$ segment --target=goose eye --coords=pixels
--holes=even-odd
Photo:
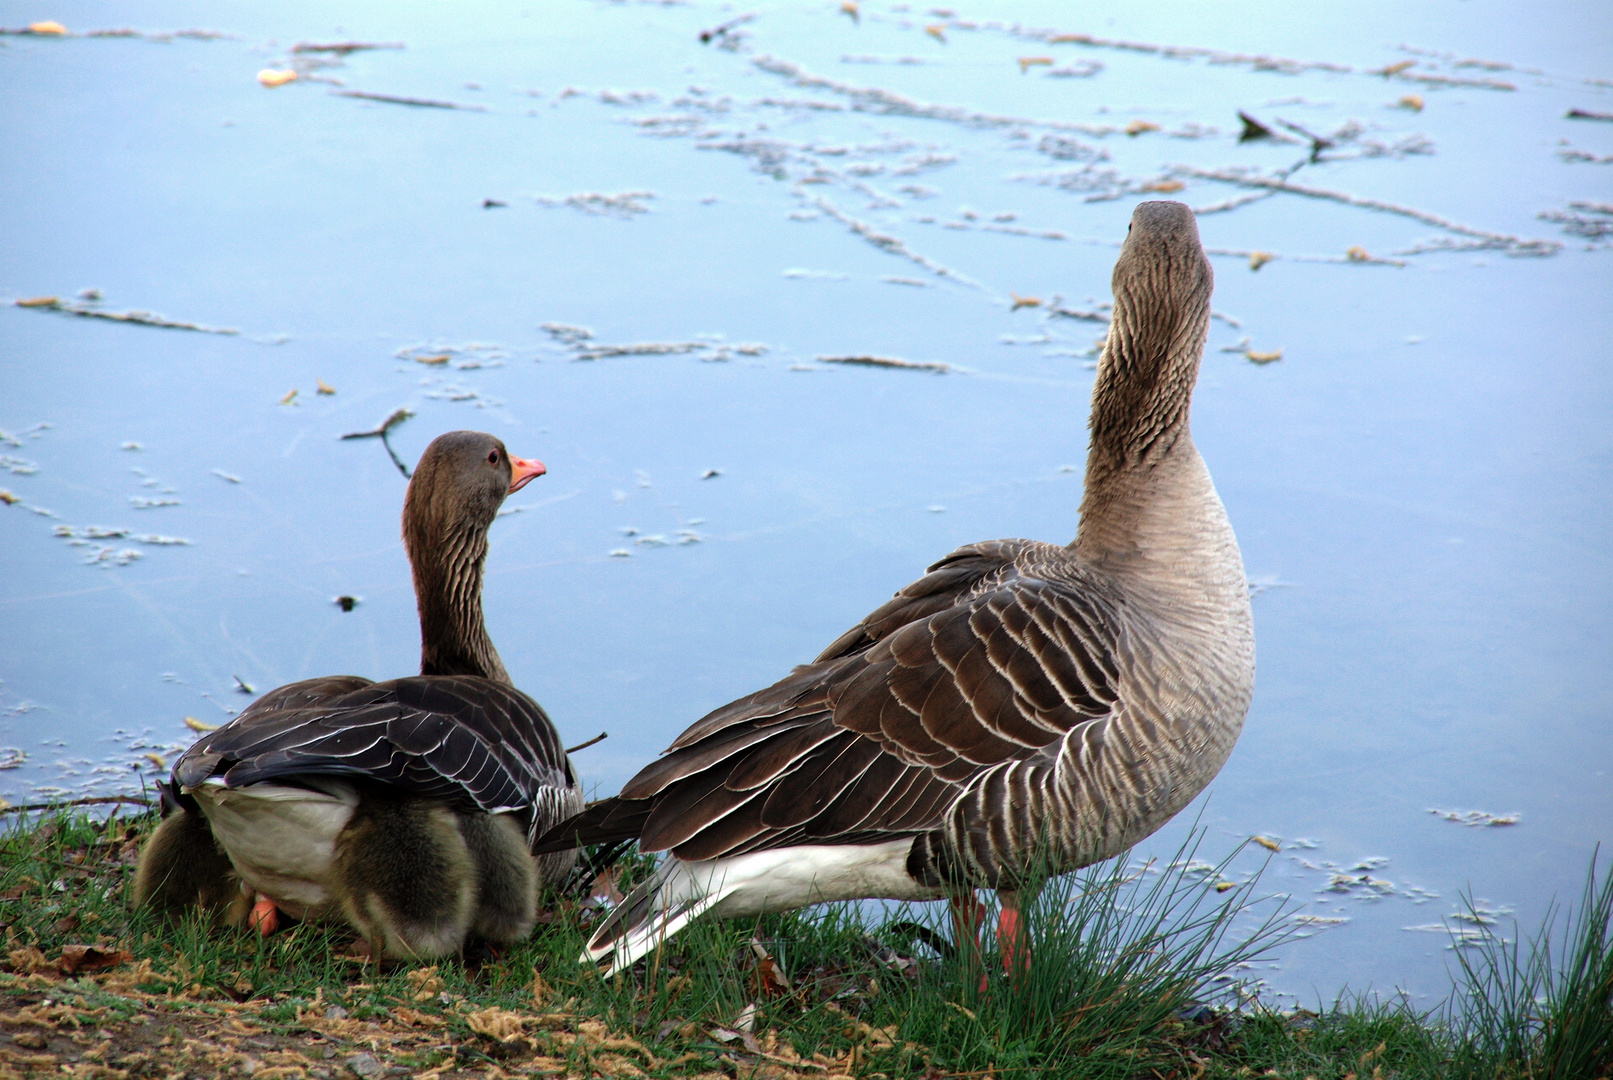
[[[499,454],[497,450],[492,450],[487,459],[491,465],[492,464],[496,465],[499,461]]]

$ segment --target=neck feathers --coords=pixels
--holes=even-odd
[[[404,527],[405,544],[412,566],[421,634],[421,675],[473,675],[509,683],[509,677],[486,631],[481,600],[483,568],[487,550],[486,525],[461,523],[434,530],[424,522],[412,521],[406,511]]]

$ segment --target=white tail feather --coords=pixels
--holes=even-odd
[[[930,900],[945,896],[945,890],[922,886],[906,873],[906,859],[912,840],[901,839],[874,845],[820,845],[789,847],[700,862],[666,858],[649,879],[637,887],[594,932],[579,962],[606,963],[602,973],[608,975],[631,966],[702,915],[732,916],[789,910],[818,902],[879,897],[897,900]]]

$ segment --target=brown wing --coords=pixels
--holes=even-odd
[[[643,850],[671,850],[680,858],[698,860],[798,844],[875,842],[932,830],[968,780],[998,762],[1029,758],[1081,723],[1106,715],[1115,700],[1114,619],[1107,600],[1071,574],[1064,550],[1028,541],[1004,541],[965,547],[939,563],[827,648],[820,658],[770,687],[713,712],[684,732],[664,756],[634,777],[616,798],[603,801],[538,841],[541,849],[636,836]]]

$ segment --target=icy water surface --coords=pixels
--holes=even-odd
[[[340,440],[407,408],[388,440],[405,463],[444,429],[485,428],[549,467],[495,526],[487,582],[488,622],[516,682],[548,707],[569,741],[612,733],[577,759],[589,782],[607,794],[703,712],[779,677],[956,545],[997,536],[1072,537],[1090,385],[1116,247],[1139,198],[1178,197],[1197,209],[1219,281],[1193,428],[1237,528],[1255,596],[1259,683],[1242,740],[1207,796],[1140,851],[1169,854],[1199,813],[1210,858],[1257,834],[1275,848],[1264,883],[1301,901],[1308,934],[1256,975],[1313,1003],[1345,987],[1443,995],[1461,889],[1528,925],[1577,888],[1613,817],[1612,425],[1613,19],[1604,5],[1084,5],[916,6],[838,3],[223,6],[2,3],[4,27],[58,19],[68,33],[0,36],[0,531],[0,794],[14,802],[139,790],[192,736],[278,683],[337,671],[391,677],[417,665],[416,617],[396,524],[405,482],[379,439]],[[1272,136],[1240,143],[1242,109]],[[259,72],[298,73],[271,89]]]

